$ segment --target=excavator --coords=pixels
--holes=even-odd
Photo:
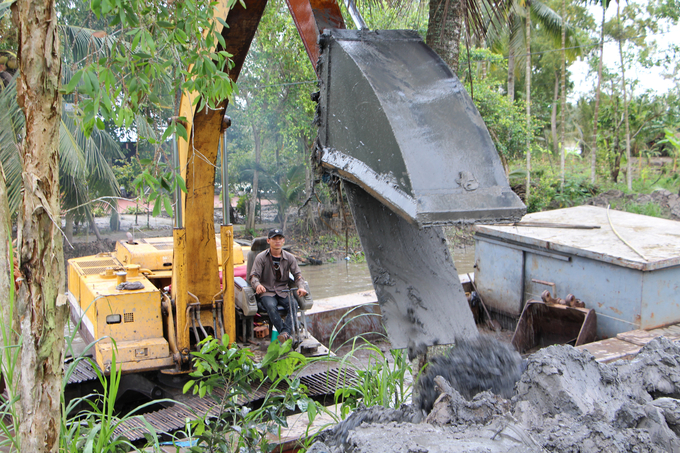
[[[286,0],[304,46],[318,77],[316,124],[318,135],[310,158],[320,178],[343,182],[376,292],[391,345],[415,355],[432,345],[454,343],[456,338],[478,334],[447,245],[442,226],[462,223],[516,222],[526,212],[523,203],[510,189],[501,162],[483,120],[458,78],[415,31],[395,30],[369,31],[351,1],[346,6],[357,28],[347,29],[337,0]],[[213,221],[215,166],[224,132],[229,124],[226,99],[217,109],[195,110],[195,93],[183,93],[178,116],[185,118],[190,139],[177,141],[177,164],[185,180],[187,193],[179,193],[172,239],[119,241],[114,253],[69,260],[69,297],[72,315],[87,341],[104,338],[95,345],[95,362],[102,371],[111,372],[112,354],[117,349],[115,364],[126,375],[156,371],[170,377],[184,374],[191,370],[190,354],[201,334],[227,334],[232,342],[236,337],[237,320],[249,317],[257,310],[252,291],[242,279],[234,278],[234,265],[243,262],[243,251],[234,246],[233,227],[226,219],[216,233]],[[228,0],[220,0],[215,9],[216,25],[233,60],[227,75],[236,82],[268,0],[245,0],[228,9]],[[163,394],[152,384],[149,395]]]

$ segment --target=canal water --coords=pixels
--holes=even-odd
[[[327,263],[317,266],[305,266],[301,268],[304,277],[309,284],[311,293],[314,299],[320,299],[354,293],[373,290],[373,286],[368,267],[366,262],[354,262],[343,261],[336,263]],[[474,273],[474,246],[464,247],[453,250],[454,261],[458,274]]]

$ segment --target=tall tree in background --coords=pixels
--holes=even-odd
[[[457,73],[460,50],[460,41],[463,22],[464,0],[429,0],[429,18],[426,39],[426,43],[444,60],[454,73]]]
[[[58,152],[61,111],[61,98],[59,91],[61,76],[60,44],[57,32],[57,17],[54,0],[18,0],[12,7],[14,24],[19,34],[20,77],[17,86],[18,100],[26,119],[26,131],[20,150],[23,162],[23,202],[18,218],[17,239],[20,268],[25,280],[18,290],[13,321],[16,335],[21,337],[20,377],[15,377],[16,386],[9,398],[20,397],[17,408],[20,451],[33,452],[57,452],[59,444],[60,422],[60,404],[64,343],[64,326],[67,310],[66,299],[64,295],[64,271],[62,237],[59,227],[60,217],[58,174],[59,170]]]
[[[621,21],[620,10],[620,6],[621,0],[617,0],[617,38],[621,68],[621,80],[623,96],[623,103],[625,127],[626,150],[627,164],[627,186],[629,191],[632,190],[632,170],[630,144],[630,130],[628,112],[628,104],[626,83],[624,55],[623,50],[623,33],[624,29]]]
[[[526,55],[525,70],[526,98],[526,119],[527,127],[526,150],[526,166],[527,174],[526,178],[525,201],[529,203],[530,194],[531,172],[531,12],[531,2],[528,0],[524,0],[524,5],[527,12],[525,24]]]
[[[598,119],[601,96],[602,70],[604,51],[605,16],[606,14],[606,10],[609,5],[609,0],[596,0],[596,2],[602,6],[602,16],[600,32],[599,46],[599,55],[595,103],[593,123],[593,132],[591,150],[591,181],[594,185],[596,178],[597,150]]]
[[[251,124],[251,128],[254,146],[254,164],[252,184],[251,197],[247,213],[246,229],[251,230],[255,228],[256,221],[256,215],[259,187],[259,171],[261,156],[262,142],[260,125],[259,126],[254,119]]]
[[[566,26],[563,25],[561,32],[561,111],[560,134],[560,160],[561,166],[560,189],[563,192],[565,175],[565,137],[566,115]],[[562,24],[566,25],[566,0],[562,0],[561,8]]]
[[[506,9],[505,15],[506,19],[502,24],[493,19],[493,26],[489,28],[489,36],[490,46],[494,52],[503,52],[505,42],[507,41],[508,69],[507,78],[507,93],[510,100],[515,101],[515,78],[518,67],[525,63],[527,30],[526,19],[530,14],[529,20],[535,23],[552,39],[558,40],[561,35],[562,25],[562,17],[544,3],[538,0],[530,1],[514,0],[503,5]],[[567,28],[567,42],[571,43],[572,33]]]

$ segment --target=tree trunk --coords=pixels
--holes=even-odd
[[[302,160],[306,162],[305,171],[305,194],[306,198],[311,197],[314,190],[314,175],[310,162],[311,146],[309,145],[309,141],[304,134],[300,134],[299,139],[301,146],[300,146],[302,153]],[[312,206],[315,202],[315,200],[309,199],[305,208],[306,211],[305,216],[306,220],[305,225],[307,231],[316,231],[316,223]]]
[[[562,13],[561,42],[562,46],[561,53],[561,105],[560,138],[560,159],[561,167],[560,190],[562,192],[564,187],[565,175],[565,145],[566,109],[566,0],[562,0]]]
[[[627,187],[630,192],[632,189],[632,168],[631,161],[630,138],[630,134],[628,112],[628,105],[626,85],[625,71],[624,56],[623,56],[620,15],[620,2],[617,2],[617,19],[619,27],[618,45],[619,49],[621,68],[622,72],[621,76],[621,80],[623,95],[623,103],[625,126],[627,169]]]
[[[93,232],[95,235],[97,239],[97,241],[103,241],[103,240],[96,224],[96,220],[94,214],[90,211],[88,209],[87,214],[88,220],[90,228]],[[149,212],[147,208],[147,228],[149,228],[149,222],[148,218]]]
[[[614,150],[614,160],[611,171],[611,177],[613,182],[616,183],[618,182],[618,178],[620,171],[620,163],[623,152],[620,148],[620,140],[618,136],[618,126],[617,129],[617,134],[615,137],[613,146]]]
[[[487,76],[488,64],[486,60],[482,60],[479,64],[478,68],[479,70],[479,79],[481,80],[485,80]],[[486,44],[484,40],[480,45],[481,49],[486,49]]]
[[[613,182],[615,183],[617,182],[620,169],[620,161],[622,153],[620,150],[620,141],[619,134],[621,122],[623,122],[618,119],[619,115],[618,105],[619,107],[618,96],[614,101],[614,138],[612,146],[614,159],[610,167],[610,175]],[[615,92],[613,88],[614,82],[612,80],[612,93]]]
[[[446,63],[456,75],[458,70],[460,37],[463,20],[462,12],[462,2],[459,0],[429,0],[429,16],[426,42]]]
[[[598,120],[601,92],[602,71],[603,51],[604,36],[605,16],[606,9],[603,3],[602,5],[602,18],[600,38],[599,47],[600,53],[598,65],[598,76],[596,90],[596,96],[594,114],[594,124],[591,151],[591,181],[594,185],[596,178],[597,148]]]
[[[74,211],[69,211],[66,215],[64,232],[66,237],[67,241],[72,244],[73,242],[74,223],[75,213]]]
[[[531,169],[531,86],[531,27],[530,6],[527,2],[526,31],[526,65],[525,69],[526,95],[526,123],[527,127],[526,148],[526,165],[527,173],[525,199],[527,204],[529,203],[530,195]]]
[[[19,45],[20,77],[17,84],[17,98],[26,118],[25,135],[21,149],[23,160],[23,201],[18,221],[18,236],[20,268],[25,280],[18,291],[12,326],[21,334],[20,371],[18,393],[20,397],[16,407],[19,421],[20,452],[58,452],[60,427],[60,400],[64,353],[64,324],[68,308],[64,294],[63,251],[60,223],[58,147],[61,103],[59,88],[61,73],[60,45],[57,32],[57,17],[54,0],[18,0],[12,7],[14,24],[19,31]]]
[[[557,106],[558,102],[560,85],[559,84],[559,76],[556,70],[555,73],[555,81],[553,101],[551,116],[551,133],[553,148],[553,154],[557,156],[559,149],[559,144],[557,134]]]
[[[255,228],[256,221],[256,213],[259,185],[259,176],[258,169],[260,161],[261,148],[260,137],[260,132],[257,127],[253,126],[254,151],[255,153],[255,166],[253,174],[253,179],[250,203],[249,204],[248,216],[247,220],[246,229],[251,230]]]
[[[508,52],[508,66],[507,89],[507,94],[510,101],[514,101],[515,97],[515,53],[511,45]]]

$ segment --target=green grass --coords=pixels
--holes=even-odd
[[[610,181],[609,171],[603,163],[599,163],[595,185],[590,182],[590,159],[571,155],[567,156],[565,167],[565,177],[564,188],[560,187],[560,171],[559,160],[545,153],[536,156],[532,164],[532,186],[529,200],[527,204],[528,212],[533,212],[579,205],[584,203],[591,197],[603,192],[614,189],[627,193],[648,194],[659,189],[665,189],[677,194],[680,187],[680,173],[672,171],[669,166],[653,167],[643,162],[642,171],[637,167],[637,158],[633,167],[635,177],[632,182],[632,191],[628,191],[625,173],[621,171],[618,182]],[[662,217],[664,213],[661,208],[650,206],[636,206],[633,202],[617,208],[647,215]],[[524,169],[525,163],[522,159],[511,163],[510,167],[517,176],[510,179],[510,185],[522,185],[526,182],[520,170]],[[620,169],[625,170],[625,161]]]

